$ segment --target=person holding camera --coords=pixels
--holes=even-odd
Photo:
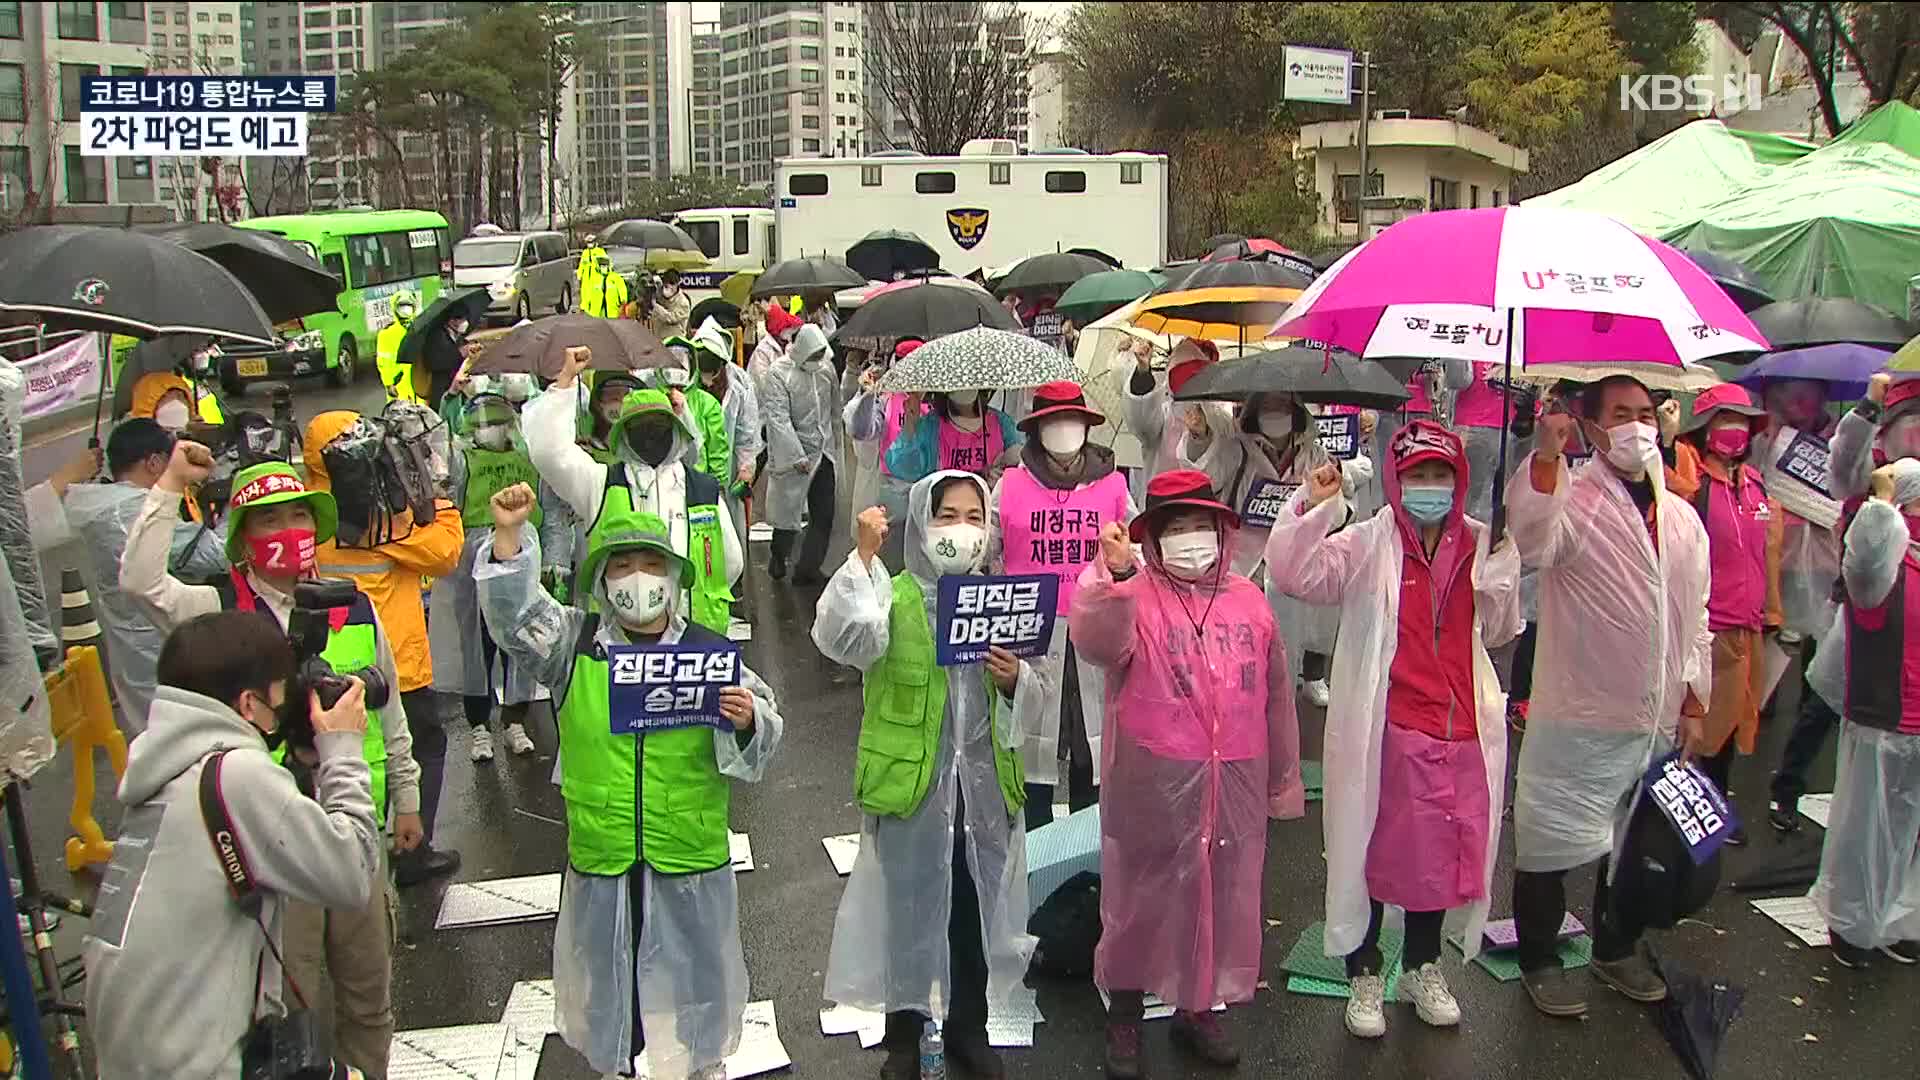
[[[119,794],[128,809],[113,858],[106,868],[85,949],[87,1015],[101,1075],[122,1078],[234,1078],[261,1074],[262,1059],[297,1044],[310,1048],[302,1072],[265,1075],[344,1076],[306,1036],[298,995],[282,996],[280,941],[289,902],[351,910],[366,906],[379,853],[370,771],[358,748],[368,724],[364,686],[357,681],[329,708],[314,691],[296,695],[294,649],[256,613],[230,611],[194,616],[168,636],[157,666],[158,682],[145,736],[133,741]],[[295,716],[309,720],[315,797],[304,797],[291,773],[275,764],[268,752],[287,738]]]
[[[224,609],[268,614],[285,631],[296,613],[296,589],[314,574],[317,545],[333,537],[340,516],[332,494],[309,490],[290,466],[276,461],[252,466],[234,476],[226,524],[228,557],[235,567],[228,589],[188,585],[166,572],[171,507],[186,488],[204,480],[214,460],[205,446],[182,439],[131,528],[120,567],[120,588],[148,603],[163,628]],[[377,1079],[384,1076],[392,1036],[391,979],[392,925],[384,865],[367,899],[355,907],[326,909],[297,902],[286,914],[287,960],[294,979],[318,986],[323,955],[333,991],[335,1036],[342,1058]],[[338,672],[359,674],[386,699],[371,705],[361,752],[371,768],[375,818],[382,826],[391,807],[395,851],[405,854],[423,843],[419,775],[401,699],[390,692],[400,684],[391,647],[370,600],[356,590],[350,603],[330,612],[321,658]]]

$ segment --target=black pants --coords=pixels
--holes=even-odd
[[[1840,715],[1810,687],[1802,675],[1800,708],[1782,752],[1780,763],[1771,783],[1771,799],[1791,811],[1807,790],[1807,772],[1839,725]],[[1807,639],[1803,653],[1804,663],[1810,663],[1813,652],[1813,639]]]
[[[484,728],[488,725],[492,712],[493,702],[491,694],[463,695],[464,711],[471,728]],[[489,685],[492,681],[491,676],[497,658],[502,668],[502,685],[506,685],[508,657],[498,649],[487,628],[483,625],[477,628],[481,638],[484,663]],[[529,708],[529,703],[501,705],[501,716],[503,725],[523,723]]]
[[[430,686],[403,693],[401,699],[412,741],[412,754],[420,770],[420,811],[424,836],[423,847],[430,847],[444,779],[447,738],[440,715],[438,698]]]
[[[1402,961],[1403,970],[1411,971],[1439,959],[1445,911],[1405,912],[1405,944]],[[1346,957],[1346,968],[1349,977],[1381,974],[1385,962],[1379,946],[1384,904],[1374,899],[1370,904],[1371,912],[1368,930],[1360,946]]]
[[[943,1037],[976,1036],[984,1039],[988,1016],[987,997],[988,966],[982,937],[981,916],[975,883],[970,871],[966,845],[964,800],[956,796],[952,875],[952,895],[948,928],[950,955],[950,983]],[[887,1014],[884,1042],[891,1049],[915,1049],[928,1017],[915,1010],[895,1010]]]
[[[1075,650],[1070,639],[1065,643],[1059,744],[1061,767],[1067,778],[1069,809],[1075,811],[1094,805],[1098,800],[1098,790],[1094,783],[1092,753],[1085,721],[1084,702],[1080,691]],[[1054,785],[1026,784],[1025,826],[1030,832],[1054,821],[1053,801]]]
[[[1731,765],[1737,753],[1736,740],[1730,733],[1726,745],[1716,754],[1700,760],[1699,765],[1700,769],[1724,795],[1728,794]]]
[[[836,510],[835,477],[831,460],[824,458],[813,475],[807,494],[807,521],[798,557],[791,570],[797,575],[819,575],[832,534]],[[771,555],[774,560],[785,563],[793,550],[795,539],[802,534],[797,530],[775,530],[771,543]]]
[[[1537,622],[1527,622],[1517,641],[1511,664],[1509,699],[1513,702],[1524,702],[1530,700],[1535,650],[1537,638]]]
[[[1569,870],[1536,873],[1516,871],[1513,900],[1521,968],[1527,971],[1558,967],[1558,935],[1566,913],[1565,880]],[[1620,925],[1609,910],[1608,859],[1602,858],[1596,863],[1597,875],[1591,920],[1594,959],[1606,963],[1631,957],[1646,927],[1637,925]]]
[[[1326,678],[1328,658],[1326,654],[1309,650],[1302,655],[1302,679],[1309,682]]]

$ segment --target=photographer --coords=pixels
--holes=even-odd
[[[158,687],[147,726],[154,736],[134,740],[119,795],[128,809],[114,857],[107,867],[85,947],[86,1009],[102,1076],[121,1078],[240,1077],[249,1045],[289,1011],[281,993],[279,943],[286,900],[353,910],[365,906],[379,855],[369,772],[357,749],[368,719],[358,681],[328,710],[317,698],[288,700],[295,670],[294,654],[285,637],[268,631],[260,614],[224,612],[194,617],[169,636],[159,658]],[[220,862],[208,855],[212,832],[203,810],[203,771],[220,754],[214,790],[260,901],[252,912],[236,900]],[[316,798],[304,798],[290,772],[275,765],[267,753],[285,737],[288,708],[311,711]]]
[[[234,567],[229,601],[215,587],[186,585],[166,572],[171,506],[185,488],[203,481],[214,461],[204,445],[182,440],[131,528],[120,567],[121,589],[144,600],[155,611],[157,624],[165,628],[225,608],[268,613],[284,631],[294,608],[296,586],[312,576],[318,544],[334,536],[340,514],[331,493],[308,490],[290,466],[280,463],[258,464],[235,475],[226,527],[228,556]],[[351,909],[298,906],[288,915],[289,959],[295,978],[316,986],[323,952],[333,992],[336,1039],[343,1059],[375,1078],[384,1076],[393,1028],[390,993],[392,945],[389,895],[384,866],[367,902]],[[376,821],[382,821],[390,803],[393,813],[394,848],[410,852],[422,843],[419,779],[402,701],[396,693],[370,713],[361,752],[371,767]],[[370,602],[359,594],[352,606],[341,608],[322,655],[338,672],[370,671],[385,691],[399,686],[392,649]]]
[[[651,290],[646,299],[645,316],[658,337],[665,338],[687,335],[692,301],[681,288],[681,272],[676,269],[668,269],[659,276],[657,289]]]

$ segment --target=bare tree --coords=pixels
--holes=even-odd
[[[59,121],[60,87],[54,70],[50,64],[42,75],[22,74],[22,118],[49,117],[44,152],[36,153],[32,122],[21,122],[6,146],[12,157],[24,158],[26,165],[21,171],[0,173],[0,233],[27,225],[51,222],[57,195],[55,150],[63,145],[63,125]]]
[[[1025,110],[1030,96],[1029,76],[1043,35],[1035,20],[1013,3],[951,2],[897,3],[862,3],[864,61],[870,89],[863,106],[885,139],[893,135],[880,106],[883,102],[908,130],[914,149],[933,155],[954,155],[968,139],[1007,135],[1010,115]]]

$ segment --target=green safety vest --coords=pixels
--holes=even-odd
[[[697,467],[725,488],[732,485],[735,472],[732,466],[732,448],[727,436],[724,405],[708,391],[699,386],[690,386],[684,390],[689,412],[700,429],[702,440],[701,460]]]
[[[691,621],[723,636],[730,625],[733,596],[727,577],[719,486],[713,479],[690,468],[686,470],[687,549],[683,554],[694,566]],[[601,523],[609,519],[609,509],[620,511],[612,517],[619,521],[634,509],[625,464],[617,463],[609,466],[602,502],[593,524],[588,528],[588,551],[592,550],[602,541]],[[577,582],[577,586],[582,593],[591,591],[592,582]]]
[[[904,571],[894,577],[888,652],[865,675],[863,694],[865,708],[857,745],[855,795],[865,813],[906,818],[917,812],[931,787],[948,697],[947,672],[937,665],[932,630],[919,584],[911,574]],[[995,771],[1008,814],[1017,814],[1025,802],[1024,771],[1018,752],[1002,747],[998,736],[993,739]],[[984,670],[997,729],[1002,697]]]
[[[538,492],[540,484],[539,475],[525,452],[515,449],[496,451],[474,446],[465,451],[466,476],[464,505],[462,511],[463,526],[470,530],[490,527],[492,523],[490,501],[495,494],[522,481]],[[541,524],[544,516],[537,502],[529,519],[536,530]]]
[[[728,832],[730,785],[717,764],[713,729],[705,726],[672,729],[644,736],[610,733],[609,668],[604,648],[595,641],[599,617],[589,615],[582,626],[570,679],[556,715],[563,768],[561,790],[566,805],[568,858],[575,871],[608,877],[626,873],[640,860],[662,874],[688,874],[715,870],[730,864]],[[725,638],[689,624],[680,640],[689,645],[724,645]]]

